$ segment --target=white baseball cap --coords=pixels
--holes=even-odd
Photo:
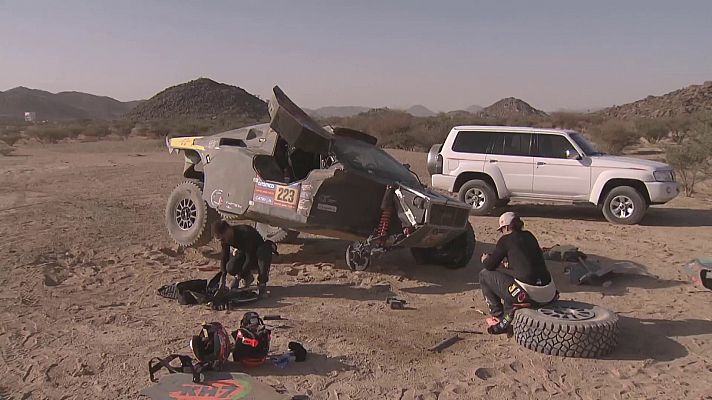
[[[510,226],[514,220],[519,217],[513,212],[504,212],[499,218],[499,226],[498,230],[500,230],[500,231],[505,227]]]

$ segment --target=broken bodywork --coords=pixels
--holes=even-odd
[[[304,232],[353,241],[346,254],[347,262],[354,269],[366,268],[372,256],[399,246],[415,248],[414,254],[419,261],[464,266],[471,258],[474,247],[474,235],[468,221],[469,207],[458,201],[433,192],[423,186],[411,171],[375,145],[376,138],[361,132],[345,128],[321,127],[292,101],[276,86],[269,108],[272,122],[229,131],[206,137],[172,138],[167,140],[168,149],[184,151],[186,161],[183,175],[198,182],[207,207],[228,219],[246,219],[287,230]],[[169,229],[190,229],[191,208],[181,210],[180,201],[169,201],[165,216]],[[465,252],[456,248],[455,241],[464,237]],[[200,222],[196,215],[197,225],[207,225],[209,217]]]

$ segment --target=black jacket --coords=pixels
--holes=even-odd
[[[236,248],[239,251],[237,257],[240,257],[241,264],[245,267],[251,266],[257,259],[256,251],[264,242],[264,240],[254,227],[247,225],[237,225],[231,227],[233,233],[231,241],[222,242],[221,272],[224,272],[227,264],[230,259],[231,255],[230,247]]]
[[[528,231],[515,231],[507,235],[502,236],[497,243],[494,252],[484,260],[484,267],[488,270],[492,271],[497,270],[507,274],[520,281],[527,284],[541,286],[548,285],[551,281],[551,275],[547,269],[542,250],[533,234]],[[506,258],[508,261],[508,268],[501,268],[500,263]]]

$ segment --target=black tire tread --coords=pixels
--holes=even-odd
[[[172,192],[166,207],[165,214],[166,219],[172,218],[173,210],[171,206],[172,202],[170,200],[176,191],[183,187],[192,188],[200,193],[201,201],[197,204],[206,214],[206,218],[198,219],[202,222],[199,228],[199,233],[193,240],[186,244],[181,242],[170,228],[168,230],[169,235],[174,242],[182,247],[198,247],[206,245],[212,240],[212,235],[210,227],[216,221],[220,221],[220,216],[216,210],[208,206],[206,202],[202,200],[202,194],[203,186],[202,182],[198,182],[191,180],[187,180],[176,186]]]
[[[561,323],[542,319],[536,310],[528,309],[522,309],[514,313],[513,328],[515,340],[525,348],[546,354],[566,357],[589,358],[601,357],[613,351],[618,343],[619,330],[618,325],[618,316],[611,312],[607,318],[584,321],[561,321]]]

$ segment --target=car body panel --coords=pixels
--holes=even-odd
[[[274,87],[274,96],[269,108],[271,117],[270,124],[261,124],[212,135],[167,139],[168,149],[185,151],[186,160],[185,175],[194,174],[204,181],[203,196],[208,205],[220,211],[224,216],[246,219],[288,229],[348,240],[361,240],[373,237],[376,228],[382,227],[393,241],[388,246],[431,247],[441,245],[465,232],[470,208],[465,204],[427,189],[402,165],[375,145],[377,139],[367,134],[349,129],[321,127],[289,99],[279,88]],[[288,169],[294,173],[297,151],[309,161],[319,157],[319,167],[312,167],[299,179],[289,176]],[[287,166],[280,157],[287,157]],[[382,225],[384,218],[389,222]]]

